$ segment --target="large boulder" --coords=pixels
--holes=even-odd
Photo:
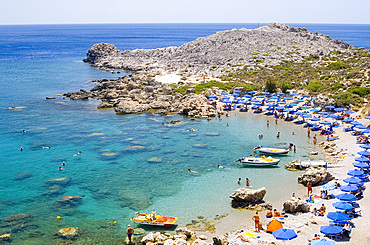
[[[311,182],[313,186],[325,183],[333,179],[333,177],[326,169],[322,167],[316,168],[311,167],[307,169],[306,170],[302,175],[298,177],[298,183],[300,183],[306,186],[309,181]]]
[[[284,207],[284,211],[288,213],[305,212],[309,212],[310,210],[310,205],[306,202],[300,199],[293,197],[292,198],[284,202],[283,207]]]
[[[186,227],[180,227],[176,229],[176,234],[179,235],[184,235],[188,238],[192,237],[193,235],[194,237],[194,231]]]
[[[256,189],[240,188],[234,191],[230,196],[233,200],[240,202],[247,202],[256,203],[262,201],[266,193],[266,188],[264,187],[260,187],[262,188]]]
[[[69,227],[65,228],[62,228],[55,233],[56,236],[67,239],[76,239],[78,237],[79,233],[79,228],[77,227]]]
[[[1,234],[0,237],[0,243],[3,244],[3,242],[11,242],[11,235],[13,234],[9,233],[4,233],[6,234]]]

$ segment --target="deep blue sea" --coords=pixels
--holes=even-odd
[[[98,101],[69,101],[58,94],[92,88],[94,84],[85,81],[107,78],[111,79],[126,75],[122,70],[120,74],[104,72],[82,62],[89,48],[95,43],[106,42],[114,44],[118,49],[157,48],[181,45],[197,38],[213,34],[217,31],[235,28],[257,28],[257,24],[95,24],[91,25],[28,25],[0,26],[0,149],[0,220],[14,213],[30,213],[33,218],[10,227],[0,226],[0,233],[13,229],[13,244],[54,244],[59,240],[53,237],[54,232],[63,227],[79,227],[84,231],[75,244],[111,244],[122,242],[125,228],[137,211],[149,212],[155,209],[159,214],[177,216],[179,225],[185,225],[202,216],[209,221],[215,221],[215,215],[230,214],[225,222],[217,220],[219,229],[231,229],[236,224],[242,224],[250,212],[231,209],[229,195],[238,187],[237,178],[250,178],[252,189],[264,186],[268,189],[265,200],[280,206],[293,192],[303,190],[296,180],[299,173],[286,171],[283,166],[293,159],[303,159],[309,150],[314,149],[304,130],[299,126],[284,123],[265,125],[268,118],[247,113],[235,115],[221,120],[192,120],[177,115],[165,117],[145,113],[138,115],[116,115],[113,110],[97,110]],[[286,145],[291,142],[297,144],[297,152],[283,158],[278,168],[240,168],[234,161],[240,157],[251,154],[256,145]],[[370,48],[370,25],[342,25],[292,24],[316,32],[321,32],[359,47]],[[82,202],[75,207],[60,207],[55,202],[64,195],[82,195]],[[58,185],[48,185],[46,179],[70,177],[72,182],[62,188]],[[180,124],[171,127],[161,124],[176,119],[182,120]],[[8,110],[12,106],[25,106],[23,110]],[[199,172],[195,174],[187,173],[188,167]],[[137,151],[126,150],[139,145],[141,150]],[[266,136],[259,140],[257,135],[261,132]],[[187,132],[192,128],[199,128],[198,132]],[[217,169],[218,163],[229,169]],[[282,134],[278,140],[275,136],[279,130]],[[56,97],[56,100],[45,100],[46,97]],[[79,150],[83,154],[74,156]],[[55,216],[62,216],[60,221]],[[49,149],[42,148],[51,145]]]

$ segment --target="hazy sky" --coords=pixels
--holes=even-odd
[[[0,24],[49,24],[72,23],[195,23],[265,23],[273,22],[286,23],[347,23],[370,24],[370,0],[356,0],[352,1],[344,0],[255,0],[145,0],[44,0],[0,0]]]

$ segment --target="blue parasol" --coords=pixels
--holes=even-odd
[[[243,91],[238,90],[234,90],[234,93],[241,93]]]
[[[287,229],[281,228],[277,230],[272,232],[273,236],[277,239],[286,240],[290,240],[297,237],[297,235],[294,230],[290,229]]]
[[[251,95],[257,93],[254,91],[250,91],[247,93]]]
[[[364,130],[360,132],[364,133],[370,133],[370,129],[368,128],[367,128]]]
[[[349,184],[360,184],[362,182],[361,179],[360,179],[356,177],[350,177],[343,180],[343,181]]]
[[[356,156],[355,161],[362,162],[370,162],[370,159],[366,157],[362,156],[358,157],[357,158]]]
[[[360,122],[356,121],[352,121],[351,124],[354,125],[362,125]]]
[[[331,125],[331,122],[325,120],[325,121],[320,122],[320,124],[329,125]]]
[[[325,238],[321,238],[323,239],[313,240],[309,243],[312,245],[335,245],[335,241],[328,240]]]
[[[263,92],[260,94],[265,95],[270,95],[270,93],[268,92]]]
[[[370,144],[362,144],[364,145],[360,145],[360,147],[366,149],[370,149]]]
[[[347,174],[355,177],[364,175],[364,171],[362,170],[355,169],[353,170],[348,171],[348,172]]]
[[[293,100],[298,103],[300,102],[304,102],[304,100],[302,99],[295,99],[297,100]]]
[[[361,168],[369,168],[369,164],[365,162],[354,162],[353,165],[354,167]]]
[[[297,96],[299,94],[297,93],[290,93],[289,96]]]
[[[314,121],[320,121],[321,119],[317,117],[313,117],[309,120]]]
[[[334,221],[340,222],[341,221],[347,221],[351,219],[349,215],[347,214],[345,214],[341,212],[336,211],[338,212],[329,212],[327,215],[328,218]]]
[[[365,157],[369,157],[370,155],[370,151],[364,150],[359,152],[358,153],[358,154]]]
[[[365,129],[369,128],[364,125],[360,124],[361,125],[355,125],[356,128],[361,129]]]
[[[342,233],[343,227],[332,225],[328,225],[330,226],[321,226],[320,228],[320,232],[326,235],[338,235]]]
[[[318,111],[318,114],[323,115],[328,115],[329,113],[324,111],[320,111],[319,113]]]
[[[355,111],[348,110],[343,112],[346,114],[353,114],[354,112]]]
[[[358,191],[358,187],[353,185],[343,185],[345,186],[340,186],[340,190],[346,192],[353,192]]]
[[[222,92],[219,94],[224,95],[228,95],[228,93],[226,92]]]
[[[354,121],[354,119],[352,118],[347,118],[343,119],[343,122],[348,123],[350,123]]]
[[[217,98],[217,96],[212,94],[213,95],[208,96],[208,98]]]
[[[350,204],[351,203],[346,202],[336,202],[332,204],[334,208],[342,210],[351,210],[355,208]]]
[[[365,119],[370,119],[370,116],[366,116]]]
[[[340,112],[345,110],[342,108],[334,108],[335,111]]]
[[[343,193],[338,195],[337,194],[336,198],[342,201],[356,201],[357,199],[358,198],[354,195],[349,193]]]
[[[335,106],[330,105],[326,105],[328,106],[325,106],[325,108],[330,110],[335,108]]]

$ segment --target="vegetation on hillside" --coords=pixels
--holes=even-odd
[[[274,92],[278,91],[285,92],[291,89],[301,89],[305,90],[312,95],[316,95],[319,93],[327,95],[334,99],[338,105],[351,105],[361,106],[365,98],[370,99],[370,50],[362,48],[353,50],[351,53],[341,53],[334,51],[325,56],[312,56],[304,58],[301,62],[294,62],[286,60],[281,61],[280,65],[271,66],[261,63],[251,66],[246,66],[232,67],[228,70],[224,69],[221,78],[222,82],[202,83],[194,86],[197,93],[200,93],[203,89],[215,86],[226,91],[231,91],[236,87],[245,87],[247,91],[251,90],[260,89],[270,92]],[[188,87],[178,87],[177,92],[185,92]]]

